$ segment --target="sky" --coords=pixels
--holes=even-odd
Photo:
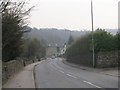
[[[30,0],[30,5],[35,5],[35,7],[31,13],[30,16],[29,20],[29,24],[31,27],[42,28],[55,28],[62,29],[79,30],[91,30],[91,0]],[[118,3],[120,0],[93,0],[94,24],[94,29],[100,28],[109,29],[114,29],[118,28]]]

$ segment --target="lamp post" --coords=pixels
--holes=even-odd
[[[91,1],[91,15],[92,27],[92,45],[93,57],[93,67],[95,67],[95,60],[94,47],[94,36],[93,34],[94,30],[93,19],[93,5],[92,0]]]

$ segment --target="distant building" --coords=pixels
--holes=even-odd
[[[67,48],[66,43],[62,49],[61,47],[60,54],[61,55],[65,54]]]
[[[54,53],[57,53],[57,48],[55,47],[50,47],[52,46],[48,47],[47,46],[46,53],[46,57],[50,57],[56,54]]]
[[[56,44],[54,45],[49,44],[46,50],[46,57],[50,57],[54,55],[55,56],[59,56],[65,54],[67,46],[65,45],[67,44],[65,44],[61,46]]]
[[[46,50],[46,57],[50,57],[54,55],[54,56],[58,56],[59,51],[60,51],[62,46],[61,46],[56,43],[51,43],[53,44],[49,44]]]

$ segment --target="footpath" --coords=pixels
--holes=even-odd
[[[28,65],[25,67],[18,73],[11,77],[5,85],[4,84],[2,88],[35,88],[34,74],[34,66],[38,64],[39,63],[41,62],[36,62],[38,63],[35,63]]]
[[[92,72],[101,73],[107,75],[118,77],[120,77],[118,67],[112,68],[106,68],[100,69],[102,68],[97,68],[87,67],[82,65],[78,65],[71,63],[70,63],[65,60],[63,60],[63,63],[73,67],[83,69],[81,70],[86,70]]]

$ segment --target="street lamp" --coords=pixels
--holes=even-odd
[[[93,67],[95,67],[95,60],[94,47],[94,36],[93,34],[94,30],[93,19],[93,5],[92,0],[91,1],[91,15],[92,27],[92,45],[93,57]]]

